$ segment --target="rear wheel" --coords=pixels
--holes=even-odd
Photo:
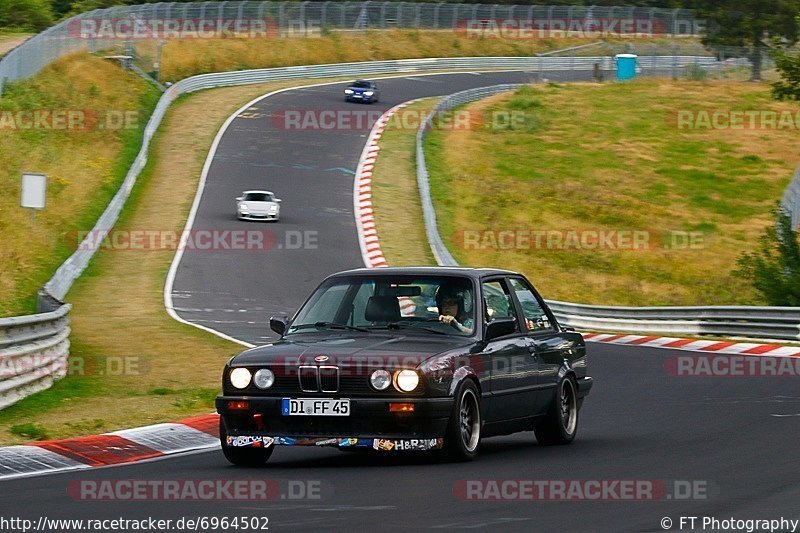
[[[578,404],[575,381],[571,376],[565,376],[559,384],[558,390],[550,410],[544,420],[537,425],[534,431],[538,442],[543,445],[557,445],[568,444],[573,441],[577,433],[578,417]]]
[[[479,450],[482,424],[478,389],[472,380],[466,379],[460,384],[456,393],[453,409],[445,437],[445,452],[452,461],[468,461],[475,458]]]
[[[264,448],[232,447],[226,445],[227,434],[222,417],[220,419],[219,432],[222,450],[225,457],[230,463],[239,466],[255,467],[264,465],[273,453],[274,445]]]

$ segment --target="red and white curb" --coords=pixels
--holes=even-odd
[[[690,339],[622,334],[610,334],[582,333],[585,340],[591,342],[659,348],[707,353],[713,353],[735,355],[763,356],[776,357],[800,357],[800,347],[740,342]]]
[[[166,423],[130,429],[99,435],[38,442],[24,445],[4,447],[0,448],[0,479],[6,479],[89,468],[124,464],[176,454],[219,447],[219,415],[214,414],[187,418],[174,423]]]
[[[417,99],[400,104],[389,109],[377,120],[370,133],[356,169],[354,184],[354,208],[358,238],[364,263],[369,268],[380,268],[389,266],[387,261],[382,251],[375,222],[372,200],[372,179],[373,171],[380,149],[378,142],[391,116],[399,110],[419,100]],[[411,299],[404,297],[399,297],[402,316],[412,316],[415,311],[415,305]]]

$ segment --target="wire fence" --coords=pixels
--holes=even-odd
[[[518,38],[521,31],[566,31],[629,35],[645,33],[655,36],[697,36],[703,27],[690,10],[628,7],[510,5],[392,2],[290,2],[227,1],[223,2],[181,2],[117,6],[76,15],[31,38],[7,54],[0,62],[0,95],[5,81],[25,79],[37,73],[48,64],[67,54],[84,51],[115,50],[122,56],[131,49],[125,46],[125,33],[136,34],[137,29],[147,28],[138,38],[156,40],[169,35],[172,23],[185,30],[187,24],[195,26],[204,21],[218,21],[218,28],[236,31],[238,21],[263,21],[262,29],[277,36],[296,35],[317,35],[325,31],[362,31],[373,29],[408,28],[470,32],[481,34],[488,32],[515,32]],[[151,57],[148,61],[157,62],[157,58]]]

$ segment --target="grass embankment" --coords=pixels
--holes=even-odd
[[[430,111],[439,99],[426,99],[399,110],[394,119],[390,119],[379,141],[380,151],[373,170],[372,185],[372,199],[375,206],[375,222],[382,250],[390,266],[398,266],[435,264],[426,236],[420,199],[416,178],[416,164],[413,156],[415,152],[416,128],[401,126],[409,122],[402,119],[403,113],[407,116],[419,117],[420,122]]]
[[[599,304],[642,305],[691,305],[756,304],[762,301],[747,281],[731,276],[739,254],[756,249],[758,236],[773,221],[771,212],[800,161],[796,128],[678,128],[678,112],[789,110],[796,117],[798,106],[771,101],[768,86],[744,83],[641,80],[634,83],[551,85],[525,88],[514,95],[502,95],[470,105],[468,111],[490,117],[493,112],[525,112],[525,125],[514,129],[493,129],[490,123],[471,131],[436,130],[428,138],[426,149],[440,229],[454,256],[461,264],[503,267],[526,272],[547,298]],[[566,240],[571,233],[580,237],[587,231],[642,231],[648,245],[634,247],[621,241],[588,249]],[[524,239],[499,241],[499,230],[513,230]],[[694,244],[687,247],[685,232],[696,232]],[[536,232],[555,232],[551,242],[546,233],[536,245]]]
[[[591,43],[594,41],[580,38],[516,39],[478,38],[451,31],[428,31],[395,29],[382,31],[372,30],[362,33],[325,32],[318,36],[275,39],[191,39],[171,40],[164,46],[161,77],[166,81],[175,81],[191,75],[211,72],[285,66],[415,58],[483,56],[531,56],[542,52]],[[677,41],[663,38],[653,39],[636,39],[633,44],[644,49],[654,45],[671,46]],[[154,45],[150,42],[137,47],[146,56],[154,56]],[[631,39],[608,39],[610,45],[630,44]],[[603,53],[604,48],[597,48],[597,53]]]
[[[110,250],[101,248],[84,274],[69,293],[68,300],[72,305],[72,355],[76,371],[49,389],[24,400],[0,412],[0,445],[46,438],[60,438],[173,420],[212,411],[223,365],[229,356],[241,350],[240,346],[175,321],[165,313],[162,296],[165,278],[174,254],[173,250]],[[207,91],[184,97],[173,105],[152,144],[149,163],[139,180],[116,228],[121,231],[137,229],[172,231],[182,230],[195,193],[201,169],[217,131],[227,117],[245,102],[276,89],[313,82],[307,79]]]
[[[122,71],[115,63],[97,58],[73,56],[53,64],[33,79],[7,84],[0,102],[0,259],[0,316],[34,312],[37,291],[74,249],[77,231],[90,228],[118,188],[138,150],[144,125],[160,94],[139,77]],[[19,207],[22,171],[45,173],[48,177],[46,208],[37,214],[32,226],[29,212]],[[69,123],[57,123],[47,117],[66,112],[79,120]],[[22,111],[37,113],[43,119],[38,125],[27,115],[19,116]],[[124,124],[116,119],[130,111],[135,112]]]

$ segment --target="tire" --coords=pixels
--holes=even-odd
[[[570,375],[561,380],[551,407],[545,419],[538,424],[534,430],[537,440],[542,445],[562,445],[571,443],[577,434],[578,422],[578,411],[577,388],[574,380]]]
[[[480,445],[482,422],[480,410],[480,396],[474,382],[467,378],[459,386],[455,395],[455,400],[445,436],[444,450],[449,460],[461,462],[473,460],[477,456]]]
[[[231,463],[238,466],[253,467],[264,466],[274,451],[274,445],[264,448],[242,448],[230,447],[225,444],[227,435],[222,417],[220,417],[219,433],[222,451],[226,459]]]

